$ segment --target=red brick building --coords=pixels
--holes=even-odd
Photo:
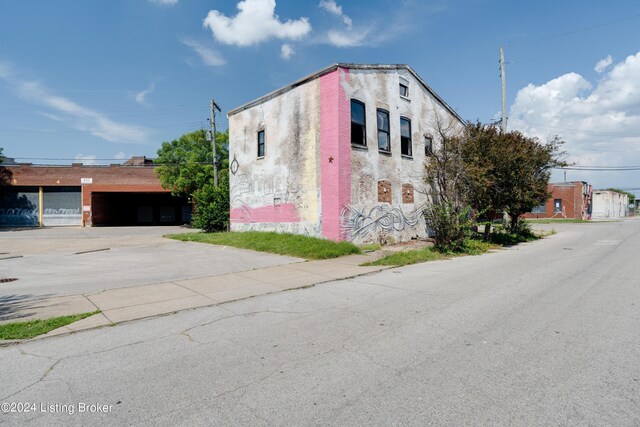
[[[590,185],[582,181],[577,181],[573,182],[555,183],[548,184],[548,190],[552,195],[545,203],[535,208],[531,212],[524,215],[525,218],[550,218],[591,219],[592,199],[592,189]]]
[[[0,226],[44,226],[67,225],[89,226],[112,225],[169,225],[190,222],[191,207],[186,198],[172,196],[169,191],[162,188],[151,161],[142,157],[135,157],[120,165],[98,166],[75,163],[70,166],[19,164],[4,165],[4,184],[1,188],[0,207]]]

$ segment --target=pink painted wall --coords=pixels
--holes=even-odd
[[[290,222],[299,222],[300,218],[299,213],[296,208],[292,203],[288,203],[275,206],[271,205],[255,208],[235,208],[230,210],[230,219],[231,223],[267,223]]]
[[[320,77],[320,156],[322,235],[326,238],[337,241],[344,240],[348,237],[341,231],[341,215],[342,209],[350,204],[351,198],[351,157],[350,134],[350,100],[340,82],[341,76],[349,82],[349,69],[339,69]]]

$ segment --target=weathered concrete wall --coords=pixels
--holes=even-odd
[[[601,190],[593,192],[593,198],[592,219],[609,219],[622,218],[628,216],[629,212],[628,204],[629,206],[628,195],[612,191]]]
[[[339,64],[231,112],[229,117],[230,137],[230,157],[231,227],[232,231],[267,230],[303,234],[337,240],[350,240],[358,243],[376,241],[403,241],[428,235],[422,211],[428,202],[428,192],[424,182],[425,136],[430,136],[437,146],[436,121],[462,127],[460,120],[440,103],[407,68],[386,67],[368,68]],[[353,97],[366,105],[366,147],[351,146],[351,113],[350,102]],[[391,151],[387,153],[378,151],[377,108],[390,112]],[[400,116],[412,120],[412,156],[401,156]],[[263,130],[265,134],[265,156],[258,158],[258,132]],[[409,95],[401,98],[399,88],[400,82],[409,87]]]
[[[348,97],[364,102],[366,110],[366,147],[351,146],[349,137],[340,143],[351,147],[351,201],[342,210],[342,233],[347,239],[358,243],[404,241],[417,237],[427,237],[427,229],[422,212],[428,200],[427,187],[424,181],[425,153],[425,136],[433,137],[434,147],[438,142],[436,128],[437,115],[444,124],[451,122],[460,127],[460,122],[433,97],[413,76],[408,70],[359,70],[351,69],[349,79],[342,79],[341,83]],[[387,153],[378,151],[377,109],[389,111],[391,151]],[[400,116],[411,119],[412,157],[401,155]],[[400,97],[399,83],[409,86],[409,97]]]
[[[316,79],[293,89],[279,96],[230,116],[229,125],[231,227],[231,231],[264,230],[302,234],[318,237],[322,235],[320,204],[319,151],[320,104],[319,97],[320,81]],[[257,139],[259,130],[265,131],[265,155],[260,159],[257,155]]]

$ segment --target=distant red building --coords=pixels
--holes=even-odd
[[[548,190],[552,195],[545,203],[533,209],[533,211],[522,216],[526,218],[550,218],[587,219],[591,219],[592,199],[592,189],[590,185],[583,181],[576,181],[574,182],[554,183],[548,184]]]
[[[173,196],[161,186],[152,161],[143,157],[134,157],[124,163],[104,166],[86,165],[76,163],[69,166],[21,164],[9,163],[3,167],[3,181],[0,186],[0,226],[45,226],[68,225],[89,226],[114,225],[168,225],[189,223],[191,214],[191,205],[186,198]]]

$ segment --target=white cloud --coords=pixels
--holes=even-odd
[[[57,115],[45,112],[39,112],[39,114],[53,121],[62,122],[64,122],[64,119],[61,117]]]
[[[369,35],[370,30],[362,30],[357,31],[353,30],[330,30],[327,34],[327,39],[328,43],[334,46],[344,48],[361,46],[365,44]]]
[[[597,62],[594,69],[596,72],[601,73],[605,71],[613,62],[612,56],[608,55],[607,57]]]
[[[143,142],[149,139],[150,133],[146,128],[115,122],[102,113],[81,105],[67,98],[55,95],[46,87],[37,81],[22,80],[8,63],[0,63],[0,79],[4,80],[20,97],[39,105],[47,107],[53,111],[49,118],[66,123],[78,130],[84,131],[111,142]]]
[[[295,52],[291,45],[287,44],[283,44],[281,47],[281,57],[286,60],[290,59],[290,58]]]
[[[80,160],[83,164],[88,165],[93,165],[97,164],[97,156],[95,155],[84,155],[80,153],[75,156],[75,160]]]
[[[275,11],[276,4],[275,0],[244,0],[237,3],[238,14],[231,18],[216,10],[210,10],[202,25],[211,30],[215,39],[224,44],[243,46],[255,45],[273,38],[285,40],[297,40],[308,34],[312,30],[308,18],[304,17],[294,20],[281,21]]]
[[[349,48],[367,45],[374,45],[383,40],[386,36],[382,34],[372,35],[376,26],[372,21],[367,25],[361,25],[354,29],[352,19],[343,12],[342,6],[338,5],[335,0],[321,0],[318,7],[340,18],[344,25],[340,28],[332,28],[319,38],[319,42],[329,44],[341,48]]]
[[[118,160],[123,160],[127,159],[127,155],[124,152],[120,151],[114,155],[114,158]]]
[[[204,64],[210,66],[221,66],[226,64],[226,60],[216,51],[193,39],[186,38],[182,39],[182,43],[188,46],[194,50],[198,55]]]
[[[139,92],[135,94],[134,98],[136,102],[142,105],[148,106],[149,105],[146,99],[147,96],[155,90],[155,83],[152,83],[148,88]]]
[[[167,5],[171,6],[177,4],[178,2],[178,0],[148,0],[152,3],[160,4],[163,5]]]
[[[640,89],[637,82],[640,81],[640,51],[613,66],[595,86],[577,73],[569,73],[538,86],[530,84],[519,91],[510,112],[509,128],[521,130],[528,135],[545,139],[550,135],[558,135],[567,142],[564,148],[568,154],[567,160],[585,166],[594,166],[635,165],[640,164]],[[583,179],[577,175],[597,180],[603,180],[604,173],[570,172],[577,179]],[[596,182],[597,186],[612,185],[616,183],[609,180],[609,184],[600,185]],[[610,179],[617,179],[610,173]]]
[[[335,0],[320,0],[319,7],[332,14],[342,18],[344,23],[348,28],[352,28],[352,21],[350,17],[343,13],[342,7],[335,2]]]

